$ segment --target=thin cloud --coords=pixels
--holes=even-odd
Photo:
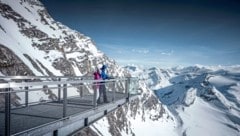
[[[132,52],[142,54],[148,54],[149,52],[149,50],[147,49],[132,49]]]
[[[110,52],[119,54],[123,54],[129,52],[128,50],[130,49],[127,49],[121,46],[122,45],[114,44],[100,44],[96,46],[99,47],[97,48],[103,51],[105,51],[105,53],[109,53]]]
[[[119,54],[123,54],[123,51],[121,50],[117,50],[118,55]]]
[[[123,48],[119,45],[115,44],[98,44],[97,47],[99,47],[112,50],[116,50],[116,51],[121,49]]]
[[[169,51],[159,51],[161,50],[157,51],[162,55],[172,56],[171,55],[175,52],[173,50]]]

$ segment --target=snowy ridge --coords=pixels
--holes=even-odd
[[[106,117],[91,125],[89,129],[92,135],[145,135],[196,136],[201,135],[234,136],[239,135],[240,131],[240,66],[220,66],[214,67],[198,65],[191,67],[178,67],[170,69],[163,69],[155,67],[148,69],[144,69],[134,66],[128,66],[124,68],[119,67],[114,61],[98,50],[93,41],[88,37],[67,27],[59,22],[54,21],[39,0],[0,0],[0,75],[2,76],[13,75],[31,75],[62,76],[60,75],[73,76],[92,75],[94,70],[104,64],[108,64],[108,73],[112,76],[135,76],[139,77],[139,91],[142,93],[137,100],[116,110]],[[38,94],[33,94],[38,101],[50,98],[42,92]],[[21,94],[17,94],[11,102],[18,103],[22,103]]]
[[[173,84],[166,87],[160,88],[155,91],[159,98],[161,102],[167,106],[178,120],[178,131],[179,135],[198,135],[202,134],[207,135],[219,135],[217,136],[232,135],[230,136],[238,135],[240,131],[240,116],[239,95],[240,89],[238,85],[240,80],[239,75],[240,75],[239,71],[240,67],[238,66],[232,66],[227,68],[211,67],[211,69],[208,67],[200,67],[197,66],[193,67],[189,67],[181,69],[175,70],[175,74],[169,81]]]
[[[120,108],[112,113],[113,114],[108,115],[108,118],[105,118],[98,121],[91,126],[91,129],[99,135],[109,136],[112,135],[118,135],[127,136],[134,135],[138,136],[143,135],[168,135],[175,136],[178,134],[174,131],[172,131],[172,128],[175,128],[177,124],[172,114],[166,106],[162,105],[155,95],[153,91],[148,88],[144,80],[140,81],[140,85],[139,89],[140,89],[142,93],[137,100]],[[108,129],[104,128],[108,126]],[[110,123],[110,126],[107,125]]]
[[[148,81],[152,81],[148,79],[151,72],[147,70],[143,70],[137,67],[131,66],[124,68],[129,70],[132,76],[136,76],[140,78],[139,83],[139,88],[140,92],[142,92],[138,99],[124,106],[113,112],[106,118],[101,119],[89,127],[98,135],[120,135],[124,136],[131,135],[166,135],[177,136],[177,131],[171,128],[176,128],[178,123],[172,113],[168,109],[165,105],[161,104],[161,103],[157,98],[154,92],[149,88]],[[163,78],[167,74],[163,72]],[[80,135],[86,133],[82,132]]]
[[[93,41],[88,37],[56,21],[50,16],[42,3],[38,0],[1,0],[0,5],[0,75],[5,76],[25,76],[29,75],[38,76],[93,76],[93,71],[105,64],[108,66],[108,72],[110,76],[122,77],[129,74],[125,70],[117,65],[114,60],[107,57],[104,53],[97,49],[97,48]],[[34,99],[30,99],[29,102],[35,102],[52,99],[56,99],[56,91],[50,89],[48,93],[35,91],[28,94]],[[24,93],[18,93],[13,95],[12,101],[14,106],[18,106],[24,102]],[[79,90],[77,88],[73,88],[70,95],[79,94]],[[86,88],[85,93],[91,92],[93,88]],[[0,95],[0,101],[5,97]],[[0,107],[3,106],[1,102]]]
[[[220,67],[197,66],[189,67],[175,68],[164,70],[157,68],[145,69],[145,70],[135,66],[124,67],[129,70],[132,75],[137,76],[142,80],[139,81],[142,94],[137,102],[129,104],[130,108],[125,108],[128,123],[123,126],[119,127],[118,133],[111,133],[111,131],[105,132],[108,130],[101,131],[101,123],[108,123],[105,119],[96,123],[91,127],[94,131],[98,130],[98,134],[111,135],[153,135],[190,136],[198,136],[203,135],[210,136],[214,135],[221,136],[236,136],[240,134],[240,90],[239,86],[240,78],[240,66]],[[117,111],[112,114],[115,116],[118,121]],[[157,95],[159,100],[155,99]],[[154,91],[156,95],[153,94]]]
[[[148,69],[142,69],[138,67],[132,66],[126,66],[125,68],[130,72],[132,76],[139,77],[140,80],[145,80],[145,82],[150,89],[154,90],[156,87],[156,89],[161,87],[170,85],[169,81],[168,81],[171,76],[173,75],[172,71],[171,71],[167,69],[162,69],[155,67]]]
[[[126,70],[118,66],[115,61],[105,56],[105,54],[98,50],[93,41],[88,37],[67,27],[60,23],[53,20],[39,0],[1,0],[0,3],[0,59],[0,75],[6,76],[23,75],[35,75],[39,76],[43,75],[50,76],[59,76],[63,75],[68,76],[80,76],[84,75],[91,76],[95,69],[101,67],[103,63],[108,65],[108,74],[111,76],[121,77],[122,76],[130,76]],[[94,124],[89,130],[94,134],[103,135],[114,135],[123,134],[130,135],[135,133],[134,128],[132,126],[131,117],[144,121],[148,120],[155,122],[156,126],[160,125],[160,122],[156,122],[160,117],[169,118],[164,109],[159,103],[153,92],[148,89],[145,83],[141,86],[140,90],[144,92],[140,98],[132,103],[123,107],[109,115],[98,123]],[[52,98],[56,98],[54,95],[54,91],[49,90],[47,95],[45,92],[33,92],[29,94],[33,98],[28,101],[32,102],[48,100]],[[24,93],[18,93],[13,96],[12,101],[14,106],[17,106],[23,102]],[[79,93],[76,88],[72,88],[70,95]],[[4,98],[1,94],[0,96],[0,101]],[[54,97],[49,97],[51,93]],[[91,92],[90,87],[87,91]],[[174,123],[170,123],[170,125],[174,125]]]
[[[125,73],[119,66],[115,64],[114,60],[110,59],[97,49],[93,41],[88,37],[53,20],[39,0],[2,0],[0,3],[1,8],[0,13],[0,24],[1,28],[0,30],[1,40],[0,44],[15,53],[15,54],[29,69],[33,73],[25,73],[28,75],[54,75],[58,76],[65,75],[75,75],[79,76],[84,75],[89,75],[98,67],[103,64],[108,64],[112,75],[117,76],[121,76]],[[15,75],[12,73],[7,73],[4,71],[0,71],[3,75]],[[117,69],[120,72],[113,72]],[[17,61],[14,57],[12,61]],[[8,57],[6,53],[4,57]]]

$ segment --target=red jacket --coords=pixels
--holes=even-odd
[[[94,80],[101,80],[101,76],[99,72],[98,71],[93,73],[94,77]],[[97,90],[98,89],[100,85],[100,82],[95,82],[95,86]]]

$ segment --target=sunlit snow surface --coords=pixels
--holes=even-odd
[[[132,132],[137,136],[147,135],[156,136],[162,135],[171,136],[216,136],[240,136],[240,66],[233,66],[225,67],[221,66],[215,67],[206,67],[197,65],[193,67],[165,69],[153,68],[144,70],[134,66],[125,67],[132,73],[132,75],[140,78],[140,85],[143,89],[143,93],[148,93],[150,94],[154,92],[159,99],[159,105],[162,104],[167,113],[158,120],[151,120],[150,118],[146,118],[146,120],[142,120],[142,114],[139,114],[134,118],[128,114],[128,118],[131,123]],[[107,120],[103,121],[102,120],[94,124],[94,128],[100,130],[104,134],[111,135],[106,128],[102,129],[103,124],[108,124]],[[147,117],[154,113],[154,111],[146,111],[145,116]],[[123,130],[120,134],[124,135],[132,135]]]
[[[159,88],[156,92],[161,102],[165,104],[170,110],[178,120],[178,130],[179,135],[185,135],[190,136],[194,135],[221,136],[227,136],[225,135],[233,136],[240,135],[240,108],[239,97],[240,87],[239,89],[240,77],[239,66],[233,67],[222,68],[222,69],[218,67],[209,69],[206,67],[190,67],[179,70],[175,70],[176,75],[171,77],[170,81],[172,85],[167,87]]]
[[[67,27],[51,18],[47,13],[44,6],[37,0],[28,2],[19,0],[1,0],[1,3],[5,4],[11,7],[12,10],[20,15],[15,18],[19,18],[23,19],[19,22],[17,22],[11,18],[7,18],[0,14],[0,25],[4,30],[0,29],[0,44],[5,46],[11,50],[32,70],[34,74],[40,76],[44,75],[48,75],[40,65],[39,68],[45,73],[40,73],[24,55],[25,54],[31,57],[32,60],[37,64],[37,60],[46,66],[47,66],[48,70],[56,75],[60,76],[64,75],[60,71],[53,67],[53,61],[60,58],[64,58],[63,54],[60,50],[54,49],[48,50],[48,52],[39,49],[32,44],[36,44],[43,45],[47,38],[58,39],[59,41],[59,46],[66,44],[66,37],[70,36],[74,37],[75,43],[79,50],[73,51],[66,55],[67,59],[74,58],[82,58],[85,54],[78,52],[82,49],[92,54],[88,56],[90,60],[97,57],[102,57],[103,53],[99,51],[89,37],[85,36],[82,34]],[[42,38],[31,37],[31,38],[21,33],[22,28],[18,27],[20,23],[24,24],[24,28],[29,28],[27,29],[33,28],[47,35]],[[73,64],[74,71],[77,76],[83,75],[77,67]],[[63,46],[65,52],[69,52],[71,49]],[[77,62],[81,62],[84,60],[77,59]],[[31,2],[35,2],[39,4],[30,4]],[[46,21],[42,21],[42,18],[43,17]],[[41,18],[41,13],[42,11],[42,16]],[[51,45],[48,46],[51,47]]]
[[[132,66],[127,68],[133,76],[139,77],[140,88],[143,94],[138,97],[142,100],[134,118],[130,113],[130,108],[125,111],[129,122],[128,128],[131,129],[132,133],[127,133],[125,128],[121,130],[121,135],[130,135],[134,134],[138,136],[146,135],[147,136],[158,136],[160,135],[173,136],[177,135],[182,136],[240,136],[240,66],[228,66],[230,67],[221,66],[213,67],[197,65],[198,66],[184,68],[178,67],[171,69],[167,69],[153,68],[144,70],[140,68]],[[33,42],[39,44],[43,43],[40,39],[27,37],[21,33],[17,23],[11,19],[0,16],[0,24],[3,29],[0,29],[0,44],[7,46],[11,50],[32,70],[35,75],[48,75],[44,69],[39,66],[44,73],[40,73],[23,54],[28,54],[35,61],[39,60],[43,64],[48,67],[49,71],[61,77],[61,72],[52,66],[53,60],[64,57],[62,53],[58,50],[52,50],[47,53],[32,46]],[[26,2],[20,3],[20,0],[1,0],[1,2],[8,5],[30,23],[24,23],[27,28],[33,27],[45,33],[51,38],[57,38],[61,41],[59,44],[63,43],[66,36],[63,32],[65,30],[68,35],[73,35],[79,48],[89,52],[92,55],[87,59],[91,60],[95,57],[102,57],[104,54],[97,50],[90,38],[80,35],[76,32],[50,18],[44,17],[50,25],[43,23],[39,14],[37,11],[44,9],[44,7],[35,5],[30,5]],[[109,131],[110,125],[106,117],[90,126],[94,131],[100,135],[111,135]],[[151,110],[151,105],[145,109],[143,104],[154,95],[160,99],[155,108]],[[42,92],[34,92],[30,94],[36,99],[30,99],[31,102],[44,100],[48,97]],[[83,54],[77,51],[66,55],[68,60],[76,56],[80,58]],[[149,119],[156,114],[164,108],[165,113],[157,120]],[[76,75],[82,75],[81,71],[73,63],[73,68]],[[72,89],[73,95],[77,95],[77,91]],[[118,66],[114,71],[122,71]],[[113,76],[116,76],[118,72],[113,72]],[[76,60],[80,62],[83,60],[77,58]],[[24,95],[23,93],[19,93],[20,97]],[[65,51],[69,51],[67,47]]]

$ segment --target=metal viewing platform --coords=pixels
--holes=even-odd
[[[26,135],[43,136],[41,135],[50,136],[60,136],[71,135],[99,119],[124,104],[138,97],[138,78],[116,78],[108,80],[93,80],[93,77],[34,77],[13,76],[15,77],[0,77],[0,136],[19,135],[25,136]],[[104,86],[106,87],[108,102],[103,104],[103,100],[99,103],[97,103],[96,97],[98,93],[95,86]],[[103,99],[103,95],[99,98]]]

